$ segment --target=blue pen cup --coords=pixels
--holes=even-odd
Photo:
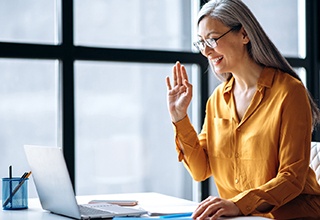
[[[27,209],[28,207],[28,178],[24,179],[18,178],[19,177],[15,177],[13,178],[2,178],[2,206],[4,210],[14,210]]]

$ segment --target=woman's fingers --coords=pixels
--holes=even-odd
[[[202,202],[201,202],[195,211],[192,216],[192,218],[197,219],[205,219],[210,218],[208,219],[213,220],[217,219],[222,216],[236,216],[240,214],[240,211],[238,207],[231,201],[224,199],[223,199],[216,197],[209,197]]]
[[[183,65],[182,66],[178,60],[174,66],[173,65],[172,71],[173,85],[171,84],[170,77],[166,77],[166,83],[168,91],[175,91],[178,93],[182,94],[182,93],[186,92],[187,96],[191,95],[192,97],[192,84],[189,83],[188,77],[186,69]]]
[[[181,75],[180,71],[181,65],[179,62],[175,62],[177,63],[173,66],[173,86],[181,85]]]
[[[185,82],[185,81],[189,82],[187,72],[184,65],[180,65],[181,78],[182,82],[181,83]]]
[[[177,61],[175,65],[172,68],[173,87],[178,86],[176,85],[181,85],[181,69],[180,71],[181,65],[179,61]],[[167,88],[170,90],[172,89],[171,82],[170,83],[170,79],[168,76],[166,79],[167,84]]]
[[[182,85],[182,81],[181,70],[181,66],[180,62],[177,62],[175,66],[176,66],[176,71],[177,85],[180,85],[178,86]]]
[[[173,86],[181,86],[184,82],[186,79],[188,82],[188,78],[186,70],[184,66],[178,61],[177,61],[175,65],[173,67],[172,71],[173,77]]]
[[[210,218],[215,219],[218,217],[219,217],[219,211],[221,211],[222,206],[221,202],[210,202],[204,212],[199,216],[201,218],[199,219],[204,219],[208,217],[212,217]]]
[[[176,122],[180,120],[185,117],[187,113],[187,109],[191,101],[192,97],[192,86],[188,81],[187,73],[185,67],[178,62],[173,66],[172,71],[173,85],[169,77],[166,77],[166,83],[168,91],[167,96],[168,105],[170,114],[171,114],[171,118],[173,122]]]
[[[220,198],[216,197],[212,197],[210,196],[199,204],[198,208],[195,211],[192,216],[192,218],[197,219],[204,219],[208,218],[215,219],[220,216],[221,212],[223,212],[223,210],[221,209],[223,206],[222,200]]]
[[[208,198],[202,201],[199,205],[194,212],[192,216],[193,219],[194,217],[194,219],[199,217],[202,216],[203,216],[203,215],[206,211],[209,205],[210,205],[210,201],[212,200],[212,197],[208,197]]]
[[[172,89],[171,82],[170,83],[170,79],[167,75],[166,79],[166,83],[168,91]]]
[[[189,95],[191,94],[192,96],[192,84],[189,83],[188,77],[186,69],[183,65],[181,65],[179,61],[173,66],[172,73],[173,81],[173,85],[171,84],[170,79],[169,77],[166,77],[166,82],[168,90],[175,90],[176,87],[178,89],[175,91],[185,92]]]

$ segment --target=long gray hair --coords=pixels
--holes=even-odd
[[[236,27],[242,26],[246,32],[250,41],[247,45],[247,49],[250,57],[257,63],[263,66],[272,67],[279,69],[289,74],[295,78],[301,81],[300,77],[296,73],[272,42],[264,31],[255,17],[248,7],[240,0],[211,0],[203,5],[198,14],[198,25],[203,18],[208,16],[219,21],[229,28],[240,29]],[[320,121],[320,111],[306,88],[312,111],[312,130]],[[226,81],[231,78],[232,73],[216,74],[210,60],[209,61],[210,67],[220,81]]]

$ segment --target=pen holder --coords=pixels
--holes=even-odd
[[[16,177],[12,178],[2,178],[2,206],[4,210],[12,210],[27,209],[28,207],[28,178],[23,179],[21,178]]]

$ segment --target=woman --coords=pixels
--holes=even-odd
[[[203,6],[199,13],[198,22],[198,33],[199,41],[194,44],[208,60],[212,69],[220,80],[224,81],[215,90],[208,100],[206,108],[206,116],[201,132],[198,136],[188,119],[187,110],[192,98],[192,86],[189,82],[184,66],[177,62],[173,68],[173,86],[167,76],[168,100],[168,107],[175,130],[176,146],[179,158],[196,181],[202,181],[213,176],[219,192],[220,198],[210,197],[201,202],[193,214],[192,218],[203,219],[209,217],[213,219],[224,216],[254,215],[280,219],[309,218],[314,219],[320,219],[320,187],[317,182],[313,170],[309,167],[311,136],[313,128],[320,120],[319,110],[299,78],[291,67],[269,39],[249,9],[239,0],[211,0]]]

